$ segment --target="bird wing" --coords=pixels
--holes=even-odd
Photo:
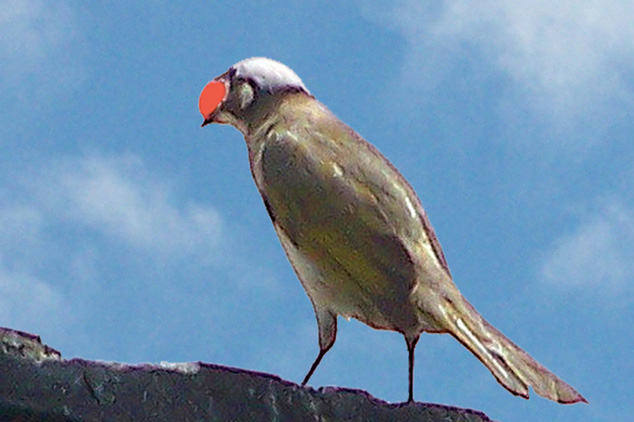
[[[296,115],[292,123],[282,123],[269,130],[257,153],[252,155],[254,177],[278,233],[294,246],[322,275],[318,281],[302,281],[304,285],[323,284],[322,292],[308,292],[315,303],[315,295],[336,292],[338,297],[324,297],[325,303],[340,302],[344,311],[336,309],[338,313],[355,317],[377,328],[390,328],[414,324],[416,318],[403,310],[417,281],[420,260],[415,245],[426,244],[439,266],[449,272],[439,244],[416,195],[398,171],[373,147],[328,112],[301,119],[311,125],[298,124]],[[285,245],[286,252],[301,280],[306,277],[296,263]]]

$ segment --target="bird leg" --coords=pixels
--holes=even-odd
[[[326,353],[329,349],[320,349],[320,351],[316,359],[312,365],[309,371],[305,377],[301,384],[301,386],[305,386],[308,381],[316,369],[322,359]]]
[[[414,402],[413,395],[413,386],[414,364],[414,353],[416,345],[419,339],[419,335],[414,338],[410,338],[406,336],[405,338],[407,345],[409,361],[408,375],[409,377],[409,386],[408,403]]]

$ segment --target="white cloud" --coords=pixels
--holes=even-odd
[[[0,59],[2,66],[0,73],[0,81],[6,88],[5,95],[9,94],[28,104],[43,94],[55,94],[61,90],[77,84],[82,78],[82,72],[78,57],[79,47],[79,34],[77,30],[76,13],[63,2],[50,3],[37,0],[13,0],[3,3],[0,13]]]
[[[155,286],[158,274],[169,268],[178,268],[178,274],[185,274],[191,268],[207,268],[211,265],[218,265],[223,255],[220,245],[223,221],[214,207],[177,198],[176,192],[158,175],[148,171],[139,159],[132,157],[112,157],[90,156],[54,161],[48,168],[33,170],[25,169],[22,179],[0,196],[0,320],[2,324],[33,331],[59,331],[65,324],[75,320],[84,312],[89,312],[95,297],[112,286],[111,276],[103,273],[116,271],[117,257],[131,252],[140,256],[143,274],[128,273],[124,279],[149,279]],[[181,266],[183,259],[191,263],[186,267]]]
[[[0,255],[0,320],[3,324],[14,328],[51,326],[60,319],[64,307],[62,296],[49,285],[31,274],[19,270],[13,271],[6,267]]]
[[[602,209],[587,218],[571,233],[565,234],[555,241],[547,255],[541,269],[541,275],[545,281],[564,288],[585,288],[592,296],[605,294],[611,297],[631,294],[634,281],[634,210],[613,199]]]
[[[409,45],[410,52],[406,69],[409,81],[419,79],[426,84],[442,75],[455,74],[446,70],[451,61],[463,60],[471,50],[482,54],[485,70],[490,71],[492,65],[512,82],[511,94],[545,118],[554,112],[553,121],[578,123],[579,117],[590,117],[602,106],[633,102],[630,90],[634,58],[634,25],[630,22],[634,12],[634,3],[617,0],[588,0],[553,2],[542,0],[528,2],[519,0],[499,2],[490,0],[475,4],[465,0],[447,0],[430,4],[412,0],[398,1],[393,9],[386,8],[383,2],[373,10],[365,9],[375,19],[403,33]]]
[[[6,204],[6,198],[0,198],[0,324],[16,328],[35,327],[39,329],[46,327],[52,327],[64,318],[64,301],[62,295],[50,284],[42,280],[30,266],[32,263],[37,268],[37,260],[32,260],[28,257],[41,246],[41,233],[44,221],[40,212],[29,206]]]
[[[222,224],[220,215],[211,207],[189,202],[177,205],[176,194],[169,185],[147,171],[140,160],[131,156],[110,158],[93,156],[65,161],[54,166],[45,173],[46,184],[37,184],[34,189],[53,216],[61,221],[67,221],[97,232],[107,237],[152,254],[158,254],[162,260],[171,255],[173,259],[192,255],[209,258],[217,252]]]

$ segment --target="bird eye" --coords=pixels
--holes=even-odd
[[[243,110],[249,106],[253,102],[254,98],[254,90],[250,83],[246,81],[242,83],[238,88],[237,93],[241,110]]]

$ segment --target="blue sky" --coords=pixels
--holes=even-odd
[[[225,3],[128,2],[119,4],[13,0],[0,11],[0,277],[0,325],[36,333],[65,356],[128,362],[204,361],[269,372],[299,383],[318,352],[316,325],[310,303],[286,260],[252,180],[242,136],[232,127],[200,127],[197,99],[203,85],[238,61],[251,56],[269,56],[292,67],[318,99],[383,152],[403,173],[420,196],[439,238],[458,287],[488,320],[585,395],[591,405],[560,406],[535,395],[528,401],[509,395],[468,351],[448,335],[422,335],[416,353],[415,396],[418,400],[480,409],[499,421],[592,421],[617,419],[632,414],[634,259],[634,49],[633,4],[616,0],[565,2],[482,1],[476,9],[466,0],[442,1],[423,7],[417,1],[324,3],[315,1]],[[340,320],[337,341],[311,380],[312,386],[335,385],[364,389],[382,399],[395,403],[407,398],[407,356],[404,340],[396,333],[375,331],[355,321]]]

